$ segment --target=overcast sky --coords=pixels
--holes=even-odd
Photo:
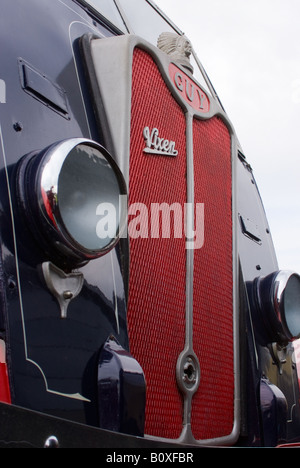
[[[300,86],[300,41],[299,37],[300,15],[300,0],[155,0],[156,4],[184,31],[191,41],[215,88],[235,128],[247,159],[251,165],[261,194],[271,230],[280,268],[295,270],[300,273]]]

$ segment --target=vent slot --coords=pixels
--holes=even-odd
[[[44,74],[22,59],[19,59],[20,74],[22,87],[24,91],[54,111],[58,113],[68,120],[69,118],[68,105],[65,91]]]

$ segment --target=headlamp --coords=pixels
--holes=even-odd
[[[57,143],[40,152],[28,154],[21,161],[18,168],[18,187],[19,199],[27,220],[29,227],[44,249],[60,259],[59,263],[82,263],[102,256],[115,246],[125,226],[126,218],[125,204],[121,202],[126,195],[126,185],[121,172],[113,159],[103,147],[90,140],[76,138]]]
[[[259,312],[269,337],[269,342],[277,342],[281,344],[285,344],[296,339],[300,338],[300,277],[296,272],[282,270],[271,274],[263,278],[256,279],[256,294]]]

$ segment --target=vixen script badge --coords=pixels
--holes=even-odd
[[[159,136],[159,130],[156,128],[154,128],[150,131],[149,127],[144,127],[143,134],[146,146],[143,151],[144,152],[149,154],[167,156],[175,157],[178,155],[178,151],[175,148],[176,143],[174,141],[170,141]]]

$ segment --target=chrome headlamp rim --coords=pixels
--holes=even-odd
[[[43,178],[45,175],[45,166],[51,164],[50,170],[55,171],[55,179],[53,182],[58,184],[59,176],[63,165],[66,159],[65,154],[69,154],[72,150],[81,145],[86,145],[99,151],[103,154],[113,168],[118,179],[120,190],[120,195],[127,195],[126,185],[120,170],[115,162],[108,152],[101,146],[92,140],[76,138],[64,141],[55,146],[47,152],[47,159],[41,168],[40,179],[37,183],[43,184]],[[83,252],[87,259],[91,258],[92,259],[103,255],[108,252],[114,247],[125,228],[126,223],[125,222],[124,211],[122,214],[118,230],[114,239],[109,242],[105,248],[98,249],[92,248],[87,248],[83,245],[79,243],[69,231],[66,226],[63,218],[61,214],[59,209],[57,219],[59,224],[58,227],[65,241],[71,248],[75,246],[77,251]],[[40,207],[43,212],[47,220],[48,214],[43,200],[41,201],[42,193],[40,199]]]
[[[292,332],[291,328],[288,323],[289,319],[286,308],[287,308],[286,300],[287,296],[287,289],[292,279],[297,279],[300,287],[300,276],[296,273],[292,271],[283,271],[283,270],[278,273],[274,282],[274,308],[276,312],[278,317],[280,317],[282,326],[286,335],[290,341],[300,338],[300,302],[299,305],[299,332],[296,334]]]
[[[300,338],[300,303],[296,306],[299,311],[299,318],[296,325],[297,331],[290,329],[293,328],[289,325],[290,319],[290,309],[287,304],[287,299],[295,300],[294,298],[288,297],[290,284],[292,279],[296,279],[299,284],[299,298],[300,296],[300,277],[298,273],[288,270],[281,270],[272,273],[265,277],[261,277],[256,280],[256,294],[259,312],[266,329],[269,337],[269,342],[277,342],[284,345],[297,339]]]
[[[93,140],[82,138],[73,138],[55,143],[43,150],[31,153],[23,158],[19,165],[17,178],[19,203],[27,219],[27,223],[32,229],[34,236],[38,238],[43,247],[51,257],[57,257],[58,263],[83,264],[93,259],[103,256],[115,247],[126,226],[126,211],[122,209],[116,234],[106,245],[98,248],[87,247],[78,241],[67,227],[60,210],[60,205],[56,203],[55,213],[49,203],[48,195],[46,193],[50,186],[56,187],[55,194],[57,203],[59,178],[64,164],[73,150],[81,146],[98,151],[112,169],[117,181],[120,195],[127,197],[127,187],[121,171],[112,157],[107,150]]]

